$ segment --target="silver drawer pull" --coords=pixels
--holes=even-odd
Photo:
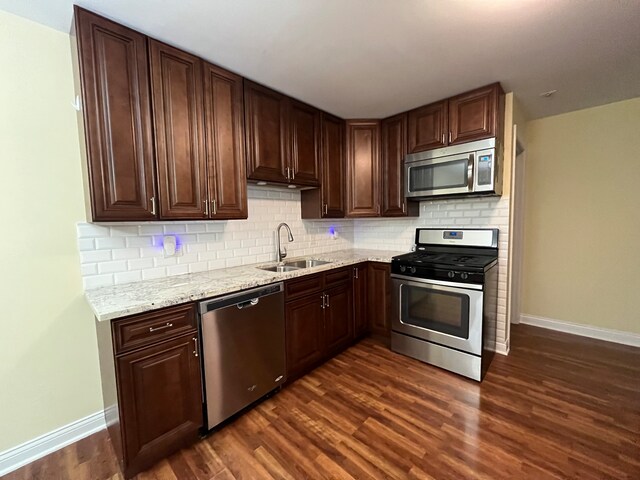
[[[149,332],[153,332],[161,330],[168,328],[170,328],[174,325],[172,323],[168,322],[166,324],[158,327],[149,327]]]

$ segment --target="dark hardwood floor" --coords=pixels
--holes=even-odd
[[[138,479],[315,479],[416,478],[425,479],[522,478],[640,479],[640,349],[573,336],[527,326],[513,326],[511,354],[507,357],[497,355],[482,385],[393,353],[373,339],[364,340],[207,438],[159,463],[151,470],[139,475]],[[40,479],[120,479],[106,432],[101,432],[8,475],[5,480]]]

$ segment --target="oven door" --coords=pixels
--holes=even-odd
[[[405,179],[406,197],[419,197],[437,195],[447,195],[474,192],[474,186],[475,152],[458,155],[453,155],[439,158],[409,162],[405,162]]]
[[[482,286],[478,285],[418,279],[392,274],[393,292],[393,300],[392,331],[404,334],[477,355],[482,353],[482,330],[483,296]]]

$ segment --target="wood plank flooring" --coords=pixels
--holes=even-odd
[[[170,457],[136,478],[140,480],[191,479],[444,479],[640,479],[640,349],[593,340],[526,326],[513,326],[511,355],[496,356],[484,382],[479,384],[394,353],[373,339],[364,340],[212,435]],[[100,432],[6,476],[6,480],[43,479],[120,479],[106,432]]]

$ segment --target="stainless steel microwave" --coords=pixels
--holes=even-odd
[[[502,191],[502,178],[501,163],[495,137],[483,140],[407,155],[405,159],[405,197],[417,199],[436,196],[467,195],[500,195]]]

